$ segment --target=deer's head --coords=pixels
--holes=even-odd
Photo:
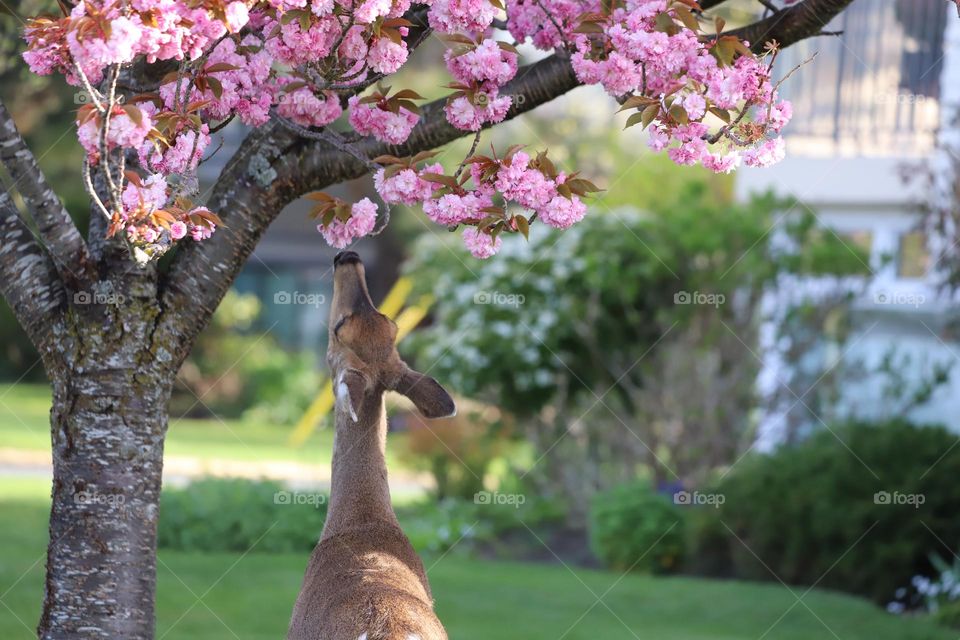
[[[393,390],[407,396],[424,416],[432,419],[455,415],[456,407],[450,395],[432,378],[412,369],[402,361],[395,347],[397,328],[395,323],[376,309],[368,292],[363,264],[357,252],[345,251],[337,254],[334,260],[334,291],[330,314],[327,359],[331,372],[338,411],[344,411],[356,423],[362,408],[369,399],[379,399],[386,390]]]

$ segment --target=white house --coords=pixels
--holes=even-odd
[[[951,380],[939,388],[925,405],[912,410],[909,417],[922,422],[940,422],[960,431],[960,347],[949,329],[958,308],[940,288],[944,250],[950,246],[922,231],[918,205],[932,196],[922,181],[905,182],[902,175],[920,162],[936,168],[945,179],[957,179],[945,169],[952,163],[939,143],[960,135],[956,118],[960,110],[960,26],[955,5],[938,0],[862,0],[855,2],[826,29],[843,31],[840,36],[813,38],[784,51],[778,63],[784,73],[819,52],[815,59],[785,81],[781,91],[794,103],[794,118],[785,131],[788,157],[774,168],[741,170],[737,176],[737,196],[769,189],[799,199],[845,242],[868,250],[873,276],[854,304],[854,332],[842,349],[823,349],[821,367],[858,361],[872,369],[894,349],[906,384],[876,374],[847,383],[842,389],[841,412],[866,417],[890,413],[889,391],[919,383],[939,363],[956,363]],[[761,429],[761,440],[771,444],[783,438],[782,421],[769,415]],[[777,362],[770,358],[761,384],[770,390],[784,375]]]

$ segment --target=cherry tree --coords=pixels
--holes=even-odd
[[[9,193],[0,194],[0,290],[41,354],[54,393],[51,413],[54,477],[41,637],[149,638],[153,636],[156,534],[167,404],[177,369],[268,225],[288,203],[305,195],[312,200],[320,237],[337,248],[379,231],[388,223],[391,204],[413,205],[437,225],[458,230],[477,259],[495,255],[505,234],[526,234],[533,223],[565,229],[587,216],[586,198],[597,187],[577,174],[558,170],[545,151],[515,147],[478,152],[482,130],[520,115],[583,84],[599,85],[628,112],[627,125],[647,128],[650,147],[685,165],[701,164],[718,172],[775,163],[785,153],[779,133],[790,117],[790,104],[780,99],[772,69],[780,48],[817,34],[853,0],[762,1],[766,13],[754,23],[732,30],[709,12],[725,0],[466,0],[92,0],[60,0],[61,15],[33,18],[25,29],[27,65],[38,74],[58,74],[90,97],[77,114],[77,136],[86,154],[81,170],[93,209],[89,233],[83,238],[23,142],[8,111],[0,103],[0,157],[25,205],[21,213]],[[429,103],[411,89],[389,85],[410,56],[431,34],[445,41],[449,95]],[[225,166],[206,202],[199,201],[197,166],[214,152],[213,135],[235,119],[249,126],[249,134]],[[321,190],[373,171],[378,201],[345,202]],[[432,158],[437,148],[463,136],[473,136],[471,149],[450,172]],[[546,52],[538,61],[521,66],[517,48],[522,43]]]

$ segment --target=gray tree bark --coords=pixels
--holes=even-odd
[[[21,138],[8,111],[0,103],[0,157],[24,199],[27,211],[21,214],[7,193],[0,194],[0,291],[41,354],[53,391],[51,427],[54,478],[43,612],[37,632],[42,639],[107,638],[130,640],[153,638],[155,622],[156,536],[168,400],[177,370],[269,224],[288,203],[307,192],[361,176],[369,170],[365,163],[323,142],[303,139],[274,123],[252,132],[222,173],[209,204],[227,223],[210,240],[178,248],[167,273],[134,265],[117,242],[104,240],[102,219],[92,218],[90,236],[85,243]],[[502,92],[514,96],[510,119],[579,86],[566,56],[557,54],[521,69]],[[769,33],[785,46],[816,33],[853,0],[807,0],[746,32],[758,51]],[[442,145],[464,135],[446,122],[441,99],[426,106],[420,122],[404,145],[390,146],[370,140],[359,140],[354,149],[368,159],[387,152],[401,157]],[[412,46],[426,38],[427,27],[411,29]],[[724,0],[705,0],[704,6],[718,5]]]

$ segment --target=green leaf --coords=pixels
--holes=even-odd
[[[514,217],[518,231],[529,241],[529,223],[526,217],[522,215],[518,215]]]

